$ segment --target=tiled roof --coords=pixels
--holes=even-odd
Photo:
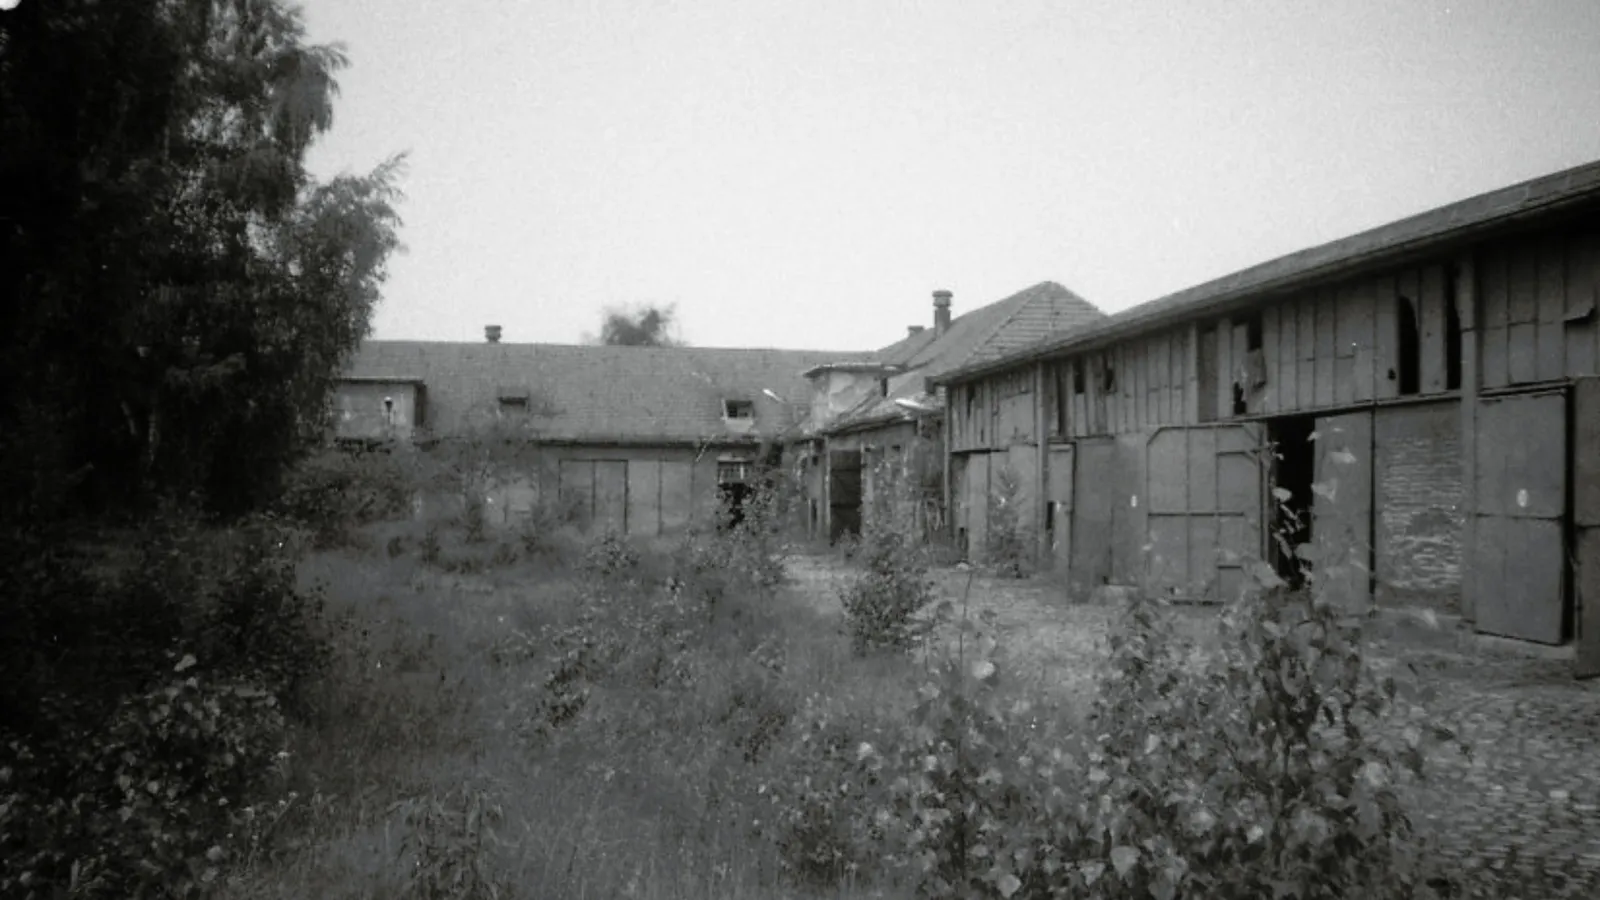
[[[893,401],[906,398],[925,404],[935,403],[935,398],[924,391],[926,380],[963,366],[977,365],[1030,345],[1051,334],[1092,325],[1106,318],[1106,314],[1063,286],[1049,280],[955,318],[945,334],[930,340],[917,340],[932,331],[910,336],[878,352],[881,359],[906,365],[910,371],[890,379],[887,396],[871,398],[838,419],[829,430],[844,430],[906,417],[906,412]]]
[[[1274,296],[1285,296],[1307,285],[1398,262],[1471,238],[1518,226],[1531,220],[1600,206],[1600,164],[1599,160],[1472,197],[1327,243],[1289,254],[1127,309],[1090,326],[1053,335],[992,358],[974,359],[945,371],[941,383],[965,379],[1033,360],[1057,355],[1135,333]]]
[[[723,400],[750,400],[754,405],[757,432],[775,436],[809,414],[810,387],[801,373],[818,364],[870,358],[868,353],[760,349],[658,348],[575,345],[406,341],[367,341],[360,347],[344,373],[356,378],[419,378],[426,387],[426,425],[439,434],[458,429],[476,414],[493,413],[500,397],[527,394],[534,412],[545,406],[550,414],[534,419],[534,429],[541,438],[563,441],[640,443],[659,442],[701,442],[713,438],[738,439],[723,419]],[[778,394],[784,404],[764,395],[764,389]]]

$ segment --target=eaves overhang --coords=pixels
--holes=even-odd
[[[1600,208],[1600,160],[1481,195],[1275,259],[1131,308],[1097,323],[1054,336],[995,359],[946,371],[929,379],[936,385],[948,386],[1033,362],[1097,348],[1131,335],[1283,297],[1307,287],[1383,267],[1401,264],[1454,245],[1522,230],[1529,226]]]

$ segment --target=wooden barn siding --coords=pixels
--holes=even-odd
[[[1600,326],[1596,322],[1597,291],[1600,287],[1600,231],[1586,230],[1566,235],[1537,235],[1513,242],[1485,246],[1476,256],[1481,387],[1490,390],[1516,385],[1546,382],[1596,373],[1596,361],[1600,356]]]

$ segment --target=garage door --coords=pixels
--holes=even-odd
[[[1566,638],[1564,516],[1566,491],[1566,403],[1562,392],[1548,392],[1480,399],[1477,416],[1476,509],[1470,572],[1463,588],[1481,632],[1558,645]]]

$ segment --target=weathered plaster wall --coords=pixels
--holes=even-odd
[[[393,383],[341,382],[336,387],[334,394],[334,433],[337,438],[374,440],[390,438],[402,440],[410,439],[418,423],[418,393],[415,384],[397,382]],[[392,411],[386,414],[385,399],[392,400]]]

